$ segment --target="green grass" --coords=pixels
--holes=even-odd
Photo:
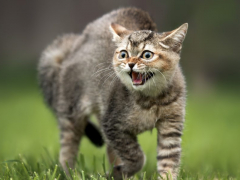
[[[0,179],[32,179],[36,180],[41,179],[67,179],[58,164],[59,138],[56,120],[53,115],[48,109],[43,102],[41,94],[37,87],[34,77],[29,77],[29,82],[25,84],[19,83],[17,79],[12,79],[11,83],[2,82],[0,94]],[[239,91],[228,87],[218,88],[199,94],[193,93],[189,90],[188,97],[186,121],[182,144],[183,148],[183,153],[181,171],[179,179],[240,179],[240,173],[240,100]],[[81,154],[79,155],[76,169],[72,171],[72,179],[104,179],[104,171],[112,168],[108,166],[105,156],[105,147],[97,148],[90,143],[85,137],[81,144]],[[139,141],[147,157],[147,161],[143,170],[136,175],[136,179],[156,179],[156,130],[139,135]]]

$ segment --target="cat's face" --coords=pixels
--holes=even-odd
[[[170,32],[160,34],[149,30],[135,31],[132,32],[121,26],[116,24],[111,24],[110,29],[113,34],[113,40],[118,45],[113,58],[113,65],[117,75],[126,86],[130,89],[143,92],[145,94],[151,96],[155,96],[165,88],[170,83],[176,69],[178,65],[180,58],[180,52],[184,38],[186,34],[187,30],[187,24],[182,25],[182,26],[175,30]]]

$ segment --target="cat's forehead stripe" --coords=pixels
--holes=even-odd
[[[142,50],[144,49],[146,44],[142,42],[138,47],[141,51]]]
[[[153,38],[154,32],[152,31],[151,30],[149,34],[143,41],[151,40]]]
[[[126,49],[129,49],[130,51],[131,47],[131,44],[128,40],[127,44]]]
[[[134,33],[130,35],[128,39],[132,46],[139,46],[140,43],[150,40],[153,38],[154,32],[152,31],[137,31],[139,32],[134,32]]]
[[[155,47],[152,45],[148,44],[145,46],[145,50],[156,51]]]

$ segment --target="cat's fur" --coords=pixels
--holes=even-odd
[[[78,151],[78,147],[82,136],[86,134],[93,140],[95,135],[98,140],[94,142],[99,145],[103,143],[97,130],[89,121],[89,116],[94,113],[99,121],[107,147],[110,162],[115,164],[112,176],[116,179],[120,179],[124,176],[131,176],[140,170],[143,166],[145,159],[137,140],[137,134],[154,128],[158,129],[157,170],[165,178],[167,172],[171,173],[172,177],[176,179],[180,162],[181,146],[181,141],[185,112],[185,82],[179,64],[181,47],[187,31],[187,23],[174,31],[163,33],[157,33],[155,24],[146,12],[135,8],[124,8],[112,12],[101,17],[88,25],[81,35],[69,34],[57,39],[44,51],[39,64],[39,79],[46,100],[58,118],[61,137],[60,161],[65,170],[67,161],[72,168]],[[141,77],[147,77],[139,74],[148,72],[152,77],[142,85],[133,85],[134,73]],[[141,57],[144,50],[148,50],[154,53],[153,60],[145,60]],[[119,59],[120,50],[126,50],[130,57]]]

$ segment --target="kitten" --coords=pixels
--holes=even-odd
[[[142,169],[145,159],[137,140],[137,135],[145,131],[156,128],[158,132],[157,169],[160,175],[166,179],[166,173],[171,173],[172,179],[177,179],[181,153],[181,141],[185,112],[185,82],[179,64],[181,50],[183,41],[187,32],[188,24],[184,24],[173,31],[161,33],[156,33],[156,26],[147,13],[135,8],[123,8],[111,12],[94,21],[87,26],[81,35],[70,34],[59,38],[43,52],[39,65],[39,75],[40,83],[45,99],[56,115],[59,123],[61,139],[60,162],[66,171],[66,162],[73,168],[79,144],[83,135],[87,135],[96,145],[101,146],[103,142],[97,129],[89,120],[90,115],[95,114],[99,122],[107,146],[108,158],[110,163],[115,165],[112,175],[115,179],[122,179],[122,175],[129,177]]]

